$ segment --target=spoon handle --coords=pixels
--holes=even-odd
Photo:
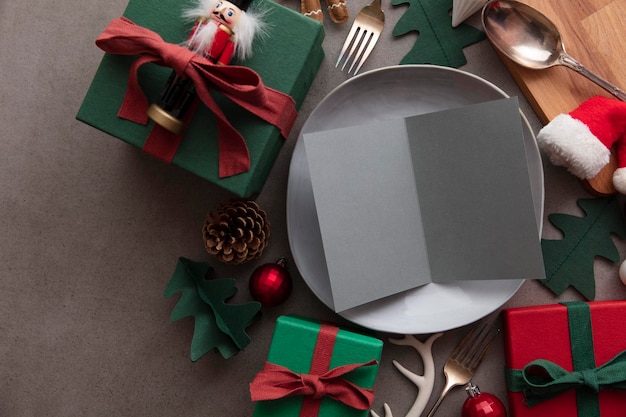
[[[559,63],[569,68],[574,70],[587,78],[606,90],[613,95],[622,101],[626,101],[626,92],[592,72],[572,57],[566,53],[562,53],[559,58]]]

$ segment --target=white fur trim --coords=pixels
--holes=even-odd
[[[582,179],[591,179],[610,161],[610,151],[589,129],[587,125],[567,114],[560,114],[544,127],[540,131],[537,136],[538,145],[549,157],[553,164],[566,167],[571,173]]]
[[[619,168],[614,172],[613,177],[613,184],[617,191],[621,193],[622,194],[626,194],[626,168]]]

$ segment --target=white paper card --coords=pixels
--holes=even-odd
[[[521,121],[517,99],[510,98],[402,119],[375,122],[365,125],[306,134],[303,137],[330,281],[335,311],[341,311],[431,282],[469,280],[545,278],[545,274],[525,154]]]

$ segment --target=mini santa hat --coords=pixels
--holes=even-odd
[[[549,157],[553,164],[565,167],[573,174],[582,179],[590,179],[597,175],[602,168],[609,163],[612,147],[616,152],[618,167],[613,176],[613,184],[620,193],[626,194],[626,102],[600,96],[596,96],[587,100],[569,114],[560,114],[539,131],[537,141],[540,147]]]

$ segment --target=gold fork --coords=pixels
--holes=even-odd
[[[337,68],[349,47],[350,50],[340,70],[343,71],[347,63],[352,60],[352,62],[348,70],[348,75],[356,65],[353,75],[356,75],[363,64],[370,54],[378,40],[384,25],[384,13],[381,7],[381,0],[373,0],[371,3],[362,8],[356,17],[342,48],[338,59],[336,63]]]
[[[497,332],[493,325],[493,320],[488,321],[483,321],[472,328],[468,334],[464,337],[448,358],[444,366],[444,372],[446,379],[446,383],[438,399],[429,412],[427,417],[433,416],[445,397],[452,388],[469,383],[488,350],[491,342]]]

